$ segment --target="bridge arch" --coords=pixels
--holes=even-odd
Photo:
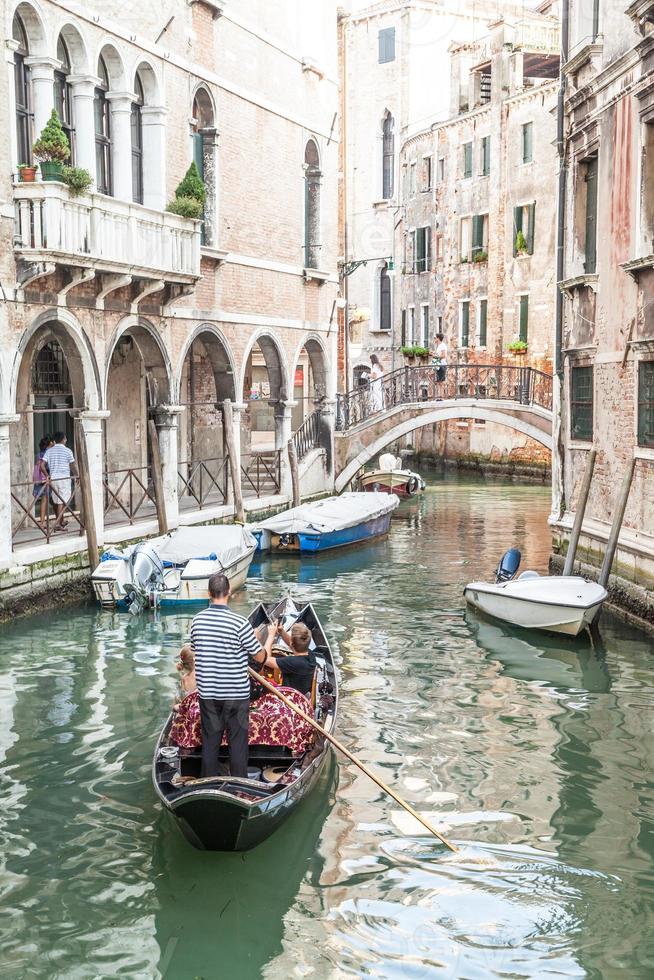
[[[509,404],[504,409],[498,405],[491,408],[473,402],[457,403],[427,410],[391,425],[369,443],[361,448],[354,458],[345,460],[343,467],[336,477],[335,488],[337,494],[344,490],[360,469],[392,443],[411,432],[428,425],[456,419],[470,419],[496,423],[513,429],[533,439],[552,452],[553,436],[546,423],[551,421],[551,413],[544,409]],[[376,429],[380,421],[390,421],[383,417],[372,418],[368,424],[360,426],[341,434],[337,433],[337,440],[351,440],[366,430]],[[522,417],[526,413],[533,415],[534,421],[529,421]]]

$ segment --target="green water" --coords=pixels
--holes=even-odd
[[[240,611],[292,588],[301,599],[313,599],[334,647],[341,674],[340,737],[416,807],[464,847],[460,856],[449,856],[355,770],[334,760],[316,792],[265,845],[243,855],[204,854],[190,848],[162,812],[151,787],[149,770],[154,741],[175,692],[173,659],[190,622],[187,614],[137,618],[85,608],[55,612],[5,627],[0,635],[1,976],[27,978],[163,977],[172,978],[340,977],[441,978],[522,977],[653,977],[654,967],[653,645],[643,634],[605,617],[599,646],[521,636],[465,612],[461,588],[467,580],[491,572],[500,554],[512,544],[524,548],[526,566],[546,570],[548,494],[541,489],[450,481],[432,484],[422,500],[401,505],[387,541],[302,564],[281,558],[258,566],[235,604]]]

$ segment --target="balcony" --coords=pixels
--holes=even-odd
[[[200,277],[200,222],[98,194],[71,198],[67,186],[56,181],[14,184],[16,223],[14,249],[19,261],[19,280],[23,284],[62,267],[77,270],[77,280],[92,278],[96,274],[117,275],[122,280],[151,280],[167,284],[191,285]]]

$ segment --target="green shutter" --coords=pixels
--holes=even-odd
[[[487,346],[487,308],[488,304],[486,299],[480,301],[479,314],[479,346],[483,347]]]
[[[472,143],[471,142],[464,144],[464,177],[468,178],[472,176]]]
[[[201,179],[204,180],[204,164],[203,141],[203,136],[199,133],[194,133],[192,137],[193,145],[193,158],[199,173]]]
[[[589,273],[596,273],[596,251],[598,172],[598,161],[596,157],[588,161],[586,176],[586,213],[585,236],[585,257],[584,272]]]
[[[520,300],[519,329],[519,339],[527,344],[528,338],[529,303],[529,295],[521,295]]]
[[[472,221],[472,249],[473,255],[478,251],[483,250],[483,237],[484,215],[474,215]]]
[[[468,347],[469,343],[469,315],[470,305],[469,301],[464,301],[462,304],[462,313],[461,336],[461,347]]]
[[[570,401],[570,435],[573,440],[592,441],[593,437],[593,366],[580,366],[571,368],[570,385],[571,396]]]
[[[530,122],[523,125],[523,163],[527,163],[533,161],[533,123]]]
[[[533,203],[528,205],[527,211],[528,217],[527,233],[526,237],[528,253],[533,255],[534,247],[535,219],[535,203]]]
[[[490,137],[488,136],[483,138],[482,143],[482,175],[486,176],[490,174]]]
[[[406,334],[406,309],[401,309],[401,346],[406,346],[407,341]]]
[[[643,447],[654,448],[654,361],[647,361],[639,363],[638,389],[638,445]]]

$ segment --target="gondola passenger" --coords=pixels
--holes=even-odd
[[[313,679],[316,667],[316,661],[314,652],[310,650],[311,638],[311,632],[305,624],[297,623],[292,627],[289,633],[276,623],[269,626],[268,639],[266,646],[267,659],[263,662],[266,667],[277,668],[281,672],[283,685],[293,689],[308,697],[311,691]],[[272,657],[269,652],[278,634],[281,638],[292,651],[291,655]]]
[[[178,746],[186,748],[194,748],[200,746],[202,741],[200,709],[195,674],[195,659],[191,646],[187,645],[181,649],[176,667],[180,674],[181,699],[174,705],[173,710],[175,715],[170,731],[171,741]]]

